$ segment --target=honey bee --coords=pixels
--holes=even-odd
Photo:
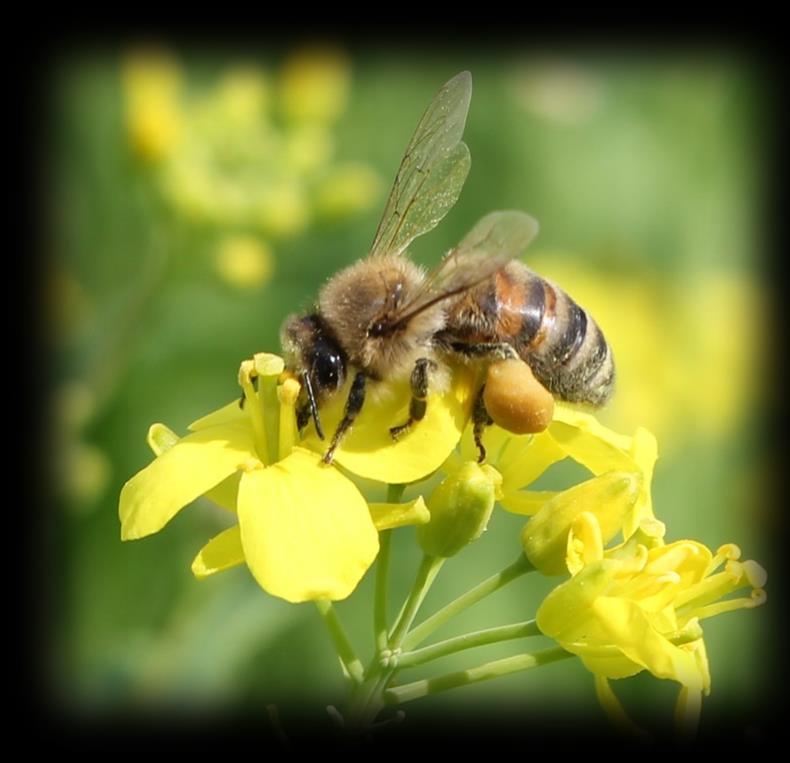
[[[302,397],[296,413],[300,430],[313,420],[318,437],[325,440],[320,417],[321,405],[343,388],[348,374],[354,373],[343,416],[324,455],[323,462],[331,464],[335,450],[361,410],[370,384],[409,379],[412,397],[407,420],[389,429],[393,439],[405,435],[426,416],[428,392],[446,383],[448,367],[458,362],[485,366],[512,358],[526,363],[540,384],[559,399],[601,406],[612,395],[614,366],[611,350],[595,321],[560,288],[515,259],[521,256],[539,230],[535,219],[521,211],[497,211],[484,216],[429,274],[406,257],[406,249],[415,238],[433,229],[457,201],[470,167],[470,154],[462,138],[471,96],[471,73],[463,71],[444,85],[427,108],[405,152],[368,256],[334,275],[322,289],[312,313],[287,317],[281,333],[287,368],[302,381]],[[481,461],[486,457],[481,438],[485,426],[493,422],[486,410],[482,387],[473,407],[474,430]]]

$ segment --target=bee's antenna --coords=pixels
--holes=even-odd
[[[304,372],[302,375],[302,380],[308,399],[311,413],[315,426],[316,432],[321,440],[325,439],[324,433],[321,424],[318,410],[315,398],[311,381],[308,373]]]

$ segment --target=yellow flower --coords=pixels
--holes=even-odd
[[[578,655],[599,682],[598,693],[611,715],[616,718],[622,716],[613,693],[602,681],[631,676],[645,669],[657,677],[677,681],[681,686],[677,713],[687,723],[695,723],[701,697],[710,691],[710,678],[700,620],[727,611],[758,606],[765,601],[765,571],[754,561],[739,562],[740,550],[734,545],[722,546],[715,555],[699,542],[684,540],[650,548],[638,543],[629,555],[618,551],[604,552],[599,534],[587,533],[585,543],[591,547],[581,554],[591,560],[570,579],[553,590],[542,603],[537,614],[537,623],[542,632],[554,639],[566,650]],[[751,588],[751,595],[728,599],[723,597],[744,588]]]
[[[378,553],[377,529],[427,522],[429,515],[421,497],[407,504],[367,504],[355,484],[336,467],[320,463],[326,445],[316,439],[300,443],[296,426],[295,407],[300,385],[283,373],[283,359],[263,352],[241,366],[239,378],[246,397],[243,411],[235,401],[189,425],[191,433],[181,439],[160,423],[149,430],[149,442],[158,458],[125,484],[120,499],[121,538],[129,541],[161,530],[183,506],[203,495],[237,514],[239,523],[219,534],[204,547],[193,562],[193,572],[200,578],[245,562],[260,585],[271,594],[293,602],[317,599],[341,600],[351,593]],[[370,421],[362,420],[336,454],[337,463],[351,462],[359,473],[392,482],[410,481],[424,476],[446,457],[446,451],[425,459],[423,437],[408,436],[377,451],[383,412],[393,410],[373,402],[362,411]],[[455,447],[464,421],[458,394],[436,399],[425,436],[449,448]]]

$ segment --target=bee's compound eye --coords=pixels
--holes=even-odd
[[[313,366],[314,377],[321,389],[329,391],[337,389],[342,383],[344,368],[343,360],[340,354],[326,347],[316,354]]]

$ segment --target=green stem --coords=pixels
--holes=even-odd
[[[376,651],[378,655],[387,647],[388,637],[387,612],[387,595],[391,542],[391,530],[381,531],[379,538],[380,546],[376,569],[376,576],[374,600],[374,629],[376,644]],[[406,486],[396,484],[388,486],[386,499],[388,503],[399,503]]]
[[[522,552],[515,562],[498,573],[490,577],[457,598],[428,618],[410,632],[404,640],[402,645],[404,649],[411,650],[450,619],[461,612],[522,575],[535,569]]]
[[[377,561],[374,603],[374,627],[376,650],[379,655],[387,646],[388,636],[387,613],[387,589],[391,542],[391,530],[384,530],[379,535],[379,541],[380,547]]]
[[[362,683],[364,670],[362,663],[356,655],[336,612],[331,602],[327,600],[317,600],[315,604],[328,629],[338,656],[345,670],[355,684]]]
[[[494,643],[520,638],[541,635],[534,619],[522,622],[496,627],[465,634],[439,642],[424,648],[401,654],[398,660],[398,669],[410,668],[464,650]]]
[[[421,605],[441,567],[446,559],[442,557],[435,557],[425,554],[421,563],[414,583],[401,615],[393,629],[392,635],[389,640],[390,649],[395,650],[400,648],[409,629]]]
[[[372,662],[364,674],[364,681],[353,694],[349,704],[347,716],[349,727],[365,729],[372,724],[384,703],[383,696],[387,686],[397,668],[397,664],[387,657],[387,652],[398,650],[422,603],[445,559],[424,555],[411,590],[392,631],[392,635],[384,641],[383,647],[379,646],[380,632],[377,624],[377,649]]]
[[[486,663],[477,667],[448,674],[434,678],[417,681],[386,690],[383,695],[388,704],[402,703],[455,688],[534,668],[560,660],[575,656],[559,647],[553,647],[539,652],[522,654]]]

